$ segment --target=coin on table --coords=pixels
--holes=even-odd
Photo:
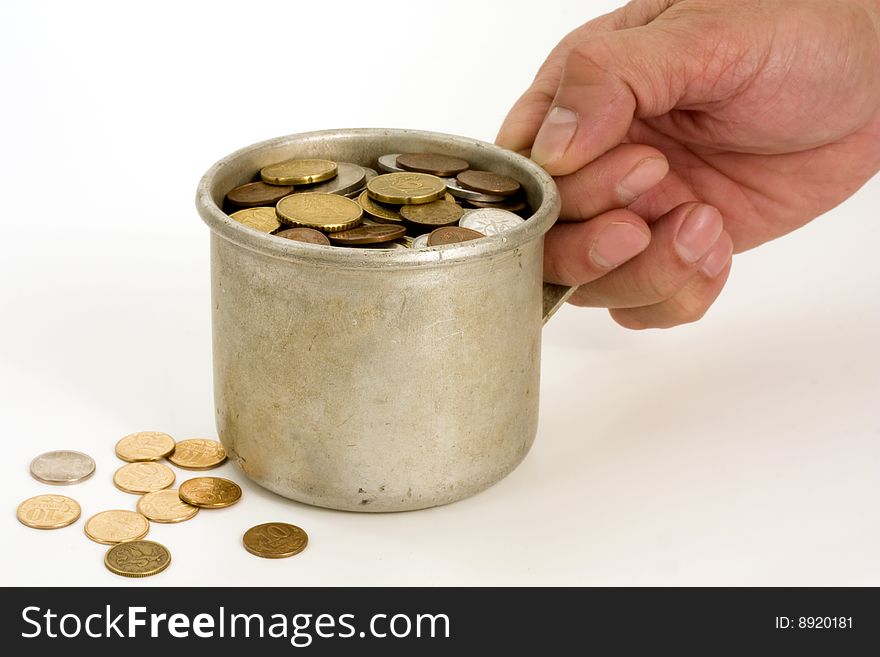
[[[230,218],[252,229],[265,233],[271,233],[279,228],[281,225],[277,216],[275,209],[271,207],[253,207],[239,210],[230,214]]]
[[[431,228],[456,224],[461,219],[463,212],[462,208],[453,202],[442,199],[430,203],[418,205],[405,205],[401,207],[400,213],[403,218],[412,223]]]
[[[445,178],[444,181],[450,194],[456,198],[470,201],[497,202],[502,202],[508,197],[497,195],[484,194],[461,186],[455,178]]]
[[[308,544],[308,536],[304,530],[297,526],[288,523],[270,522],[251,527],[243,536],[243,543],[246,550],[254,555],[265,558],[281,558],[293,556],[303,551]]]
[[[484,237],[484,235],[474,230],[465,227],[455,226],[448,226],[435,229],[429,235],[427,241],[427,246],[439,246],[459,243]]]
[[[363,225],[343,231],[331,233],[330,238],[333,243],[339,245],[361,245],[376,244],[390,242],[401,237],[405,234],[406,230],[404,226],[384,225]]]
[[[119,544],[109,549],[104,558],[105,565],[110,571],[122,576],[139,578],[154,575],[166,569],[172,560],[169,550],[161,544],[147,540],[136,540]]]
[[[402,223],[402,218],[397,207],[381,204],[370,197],[368,191],[365,190],[358,196],[357,201],[364,211],[368,215],[380,223],[391,223],[398,224]]]
[[[386,155],[379,156],[377,161],[379,169],[386,173],[399,172],[403,172],[407,171],[397,165],[396,161],[399,154],[384,154]]]
[[[65,527],[75,522],[80,516],[81,510],[79,504],[71,498],[61,495],[39,495],[23,501],[18,507],[16,514],[18,520],[23,524],[29,527],[39,529],[55,529]]]
[[[524,219],[509,211],[497,209],[477,209],[469,212],[463,217],[459,223],[460,226],[474,230],[486,235],[495,235],[506,231],[525,223]]]
[[[113,482],[116,487],[125,492],[136,494],[140,494],[157,491],[168,487],[174,483],[175,475],[173,471],[163,464],[155,462],[137,462],[127,464],[121,467],[114,473]]]
[[[137,511],[149,520],[162,523],[176,523],[190,519],[196,515],[199,509],[181,500],[177,489],[165,489],[143,495],[137,503]]]
[[[367,189],[370,197],[380,202],[399,205],[404,204],[419,204],[428,203],[443,198],[446,191],[446,186],[443,180],[430,174],[407,172],[403,173],[391,173],[380,175],[368,182]]]
[[[284,185],[313,184],[332,178],[337,175],[337,164],[332,161],[320,159],[292,159],[264,167],[260,172],[262,181],[269,184]]]
[[[468,170],[460,173],[456,176],[457,182],[464,187],[483,194],[506,197],[514,194],[521,190],[521,184],[514,179],[508,176],[489,171],[473,170]]]
[[[337,162],[337,175],[327,181],[310,186],[301,190],[302,192],[315,193],[325,193],[341,195],[345,195],[364,186],[366,178],[366,172],[364,168],[356,164],[345,162]]]
[[[351,199],[334,194],[312,193],[304,193],[291,195],[281,200],[276,207],[276,212],[281,222],[294,226],[303,226],[322,230],[328,232],[339,231],[354,227],[360,223],[363,211],[360,205]]]
[[[429,243],[427,243],[430,233],[426,233],[413,238],[410,248],[415,249],[420,249],[427,248]]]
[[[177,442],[174,452],[167,457],[171,463],[185,469],[196,470],[205,470],[219,466],[226,460],[227,454],[221,443],[215,440],[207,439],[188,439]]]
[[[178,492],[181,500],[188,504],[202,508],[208,508],[213,509],[227,507],[237,502],[241,498],[242,490],[236,483],[226,479],[217,477],[198,477],[186,481],[181,484]]]
[[[104,544],[114,544],[141,538],[149,532],[149,522],[146,517],[139,513],[127,510],[108,510],[96,514],[87,520],[84,527],[85,534],[93,541]]]
[[[241,185],[229,191],[226,196],[226,201],[230,204],[238,207],[245,208],[264,206],[274,206],[280,199],[294,191],[294,186],[272,185],[259,181]]]
[[[131,434],[123,437],[116,443],[115,452],[118,458],[130,462],[155,461],[165,457],[175,450],[175,440],[166,433],[155,431],[145,431]]]
[[[325,234],[315,229],[304,227],[296,227],[279,231],[275,236],[295,241],[306,243],[329,246],[330,241]]]
[[[469,168],[469,163],[464,159],[433,153],[405,153],[397,156],[396,165],[404,170],[431,174],[440,177],[453,177]]]
[[[30,473],[36,479],[44,483],[56,485],[66,485],[78,483],[90,477],[95,472],[95,463],[92,458],[81,452],[69,450],[58,450],[44,453],[33,459],[30,465]]]

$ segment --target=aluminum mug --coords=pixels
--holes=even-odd
[[[529,159],[485,142],[452,135],[395,129],[351,129],[306,133],[273,139],[241,149],[213,165],[199,182],[196,201],[199,214],[211,230],[213,356],[216,420],[220,439],[232,460],[256,483],[292,500],[335,509],[369,512],[414,510],[453,502],[477,493],[503,478],[523,460],[534,440],[537,426],[542,325],[572,290],[542,283],[543,236],[559,215],[560,201],[553,179]],[[454,245],[420,250],[357,249],[307,244],[262,234],[230,219],[221,209],[225,192],[250,180],[263,166],[291,158],[322,158],[374,167],[380,154],[432,151],[466,159],[472,167],[509,175],[520,182],[535,213],[521,225],[502,234]]]

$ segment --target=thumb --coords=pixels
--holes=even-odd
[[[531,153],[531,158],[553,175],[569,175],[625,140],[634,117],[652,117],[668,112],[685,96],[691,80],[697,77],[700,64],[694,52],[696,44],[686,40],[680,32],[662,29],[650,24],[646,26],[596,35],[578,44],[568,53],[555,96],[535,138]]]

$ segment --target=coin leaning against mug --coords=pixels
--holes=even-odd
[[[18,507],[16,513],[17,519],[26,526],[37,529],[55,529],[65,527],[75,522],[80,516],[81,510],[79,504],[71,498],[61,495],[40,495],[25,500]]]
[[[239,500],[242,493],[241,489],[236,483],[229,480],[217,477],[198,477],[183,482],[178,489],[180,499],[188,504],[202,508],[216,509],[230,506]]]
[[[276,230],[281,226],[274,208],[270,207],[254,207],[236,211],[231,214],[230,218],[248,227],[263,233],[271,233]]]
[[[471,201],[475,200],[485,202],[504,202],[508,198],[504,196],[484,194],[464,187],[459,184],[455,178],[445,178],[444,180],[450,194],[457,198]]]
[[[463,227],[478,231],[484,235],[495,235],[506,231],[525,223],[524,219],[509,211],[498,209],[476,209],[468,213],[460,220],[459,225]]]
[[[330,246],[330,241],[325,234],[315,229],[304,227],[295,227],[276,232],[274,236],[286,239],[299,242],[319,245]]]
[[[320,159],[292,159],[264,167],[260,172],[262,181],[269,184],[284,185],[312,184],[332,178],[337,175],[337,164],[332,161]]]
[[[302,190],[303,192],[316,193],[327,193],[340,195],[344,195],[362,187],[366,179],[366,170],[362,167],[353,163],[343,162],[337,162],[337,172],[336,176],[324,182],[316,184]]]
[[[303,551],[308,543],[308,535],[299,527],[288,523],[270,522],[251,527],[243,536],[243,543],[246,550],[252,554],[265,558],[283,558],[293,556]]]
[[[473,170],[468,170],[460,173],[456,176],[456,180],[461,186],[483,194],[503,196],[510,196],[520,191],[521,187],[520,183],[508,176],[489,171]]]
[[[406,170],[397,165],[396,161],[399,154],[386,154],[378,157],[377,161],[379,169],[386,173],[399,172],[406,172]]]
[[[120,439],[115,445],[115,453],[118,458],[128,462],[156,461],[169,455],[175,449],[175,440],[168,434],[156,431],[146,431],[129,434]]]
[[[400,205],[405,204],[417,204],[428,203],[444,197],[446,190],[445,182],[436,176],[422,173],[405,172],[383,174],[369,181],[367,188],[370,197],[380,202]]]
[[[413,238],[410,248],[415,249],[422,249],[428,247],[428,241],[429,233],[426,233]]]
[[[116,545],[108,550],[104,559],[105,566],[113,573],[128,577],[145,577],[157,574],[167,568],[171,561],[170,551],[164,546],[153,541],[145,540],[134,540]]]
[[[114,473],[113,482],[116,487],[125,492],[136,494],[140,494],[157,491],[168,487],[174,483],[175,475],[173,471],[163,464],[155,462],[137,462],[127,464],[121,467]]]
[[[363,211],[360,205],[356,202],[343,196],[333,194],[313,193],[305,193],[291,195],[281,200],[276,207],[277,216],[285,224],[308,227],[330,232],[345,230],[354,227],[360,223]]]
[[[30,465],[30,473],[36,479],[44,483],[55,485],[68,485],[78,483],[90,477],[95,472],[95,463],[92,458],[81,452],[69,450],[58,450],[44,453],[34,458]]]
[[[84,531],[88,538],[96,542],[104,544],[114,544],[139,539],[146,535],[149,530],[149,523],[146,517],[139,513],[127,510],[108,510],[96,514],[87,520],[84,527]]]
[[[396,165],[406,170],[431,174],[440,177],[452,177],[468,169],[470,164],[464,159],[434,153],[406,153],[396,156]]]
[[[178,442],[174,451],[167,457],[172,464],[185,469],[194,470],[205,470],[219,466],[226,460],[227,455],[223,446],[219,441],[207,439],[186,439]]]
[[[163,523],[177,523],[190,519],[196,515],[199,509],[181,500],[177,489],[165,489],[143,495],[137,503],[137,511],[151,521]]]
[[[474,230],[465,227],[455,226],[439,227],[428,235],[427,246],[440,246],[459,243],[484,237],[484,235]]]

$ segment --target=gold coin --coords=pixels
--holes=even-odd
[[[117,488],[125,492],[139,494],[157,491],[168,487],[174,483],[175,475],[173,471],[163,464],[154,462],[138,462],[127,464],[121,467],[114,473],[113,481]]]
[[[217,477],[198,477],[183,482],[178,491],[181,500],[191,505],[203,508],[222,508],[232,505],[240,499],[243,490],[235,483],[229,480]]]
[[[105,567],[116,574],[128,577],[145,577],[157,574],[167,568],[171,561],[171,556],[169,550],[161,544],[147,540],[137,540],[119,544],[109,549],[104,558]]]
[[[229,215],[234,220],[248,227],[261,232],[267,233],[271,233],[278,229],[281,225],[278,220],[274,207],[259,207],[249,208],[236,211]]]
[[[149,530],[149,523],[146,517],[139,513],[127,510],[108,510],[96,514],[87,521],[84,527],[85,534],[93,541],[104,544],[114,544],[139,539],[146,535]]]
[[[367,190],[370,197],[380,202],[395,204],[399,205],[403,204],[410,205],[428,203],[443,198],[446,192],[445,182],[439,177],[422,173],[404,173],[396,172],[377,176],[367,183]]]
[[[176,523],[190,519],[198,513],[198,507],[193,506],[181,500],[177,489],[165,489],[143,495],[137,503],[137,511],[151,521],[163,523]]]
[[[279,218],[283,223],[295,226],[302,226],[319,229],[328,232],[334,232],[352,228],[360,223],[363,211],[360,205],[352,199],[333,194],[313,193],[291,195],[282,199],[275,208]]]
[[[81,510],[79,504],[71,498],[61,495],[40,495],[25,500],[18,506],[16,514],[19,521],[26,526],[38,529],[55,529],[65,527],[75,522],[80,516]]]
[[[337,164],[333,161],[318,159],[292,159],[264,167],[260,172],[262,181],[269,184],[282,185],[294,185],[315,183],[330,179],[337,175]]]
[[[171,453],[175,447],[175,441],[171,436],[165,433],[152,431],[134,433],[124,437],[117,442],[115,452],[118,458],[130,462],[155,461],[160,459]]]
[[[402,223],[402,219],[397,209],[383,205],[372,199],[366,189],[357,197],[357,202],[365,212],[380,223],[391,223],[398,224]]]
[[[403,218],[412,223],[431,228],[456,224],[463,215],[463,209],[456,204],[441,199],[430,203],[415,205],[405,205],[401,207],[400,213]]]
[[[223,463],[227,457],[225,450],[220,442],[208,439],[188,439],[178,442],[172,454],[168,456],[168,460],[179,467],[192,470],[204,470],[216,467]]]
[[[299,527],[291,524],[275,522],[271,522],[258,525],[251,528],[243,535],[243,545],[247,551],[257,556],[267,558],[281,558],[293,556],[303,551],[308,544],[308,537],[305,531]]]

